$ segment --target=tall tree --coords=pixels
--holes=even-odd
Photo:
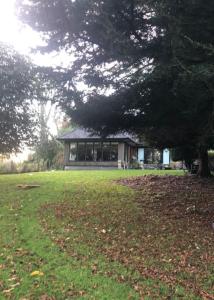
[[[34,156],[39,163],[42,162],[43,168],[43,169],[47,168],[48,169],[52,167],[53,167],[54,158],[55,158],[58,153],[62,152],[62,147],[61,143],[58,142],[51,132],[47,122],[49,122],[51,118],[51,114],[55,110],[56,113],[56,106],[51,104],[49,100],[47,103],[48,95],[43,94],[43,99],[39,101],[38,102],[38,136],[37,141],[34,148],[35,153]]]
[[[19,0],[19,12],[22,19],[35,29],[43,33],[47,43],[43,50],[48,51],[59,50],[63,48],[73,53],[71,67],[66,71],[62,83],[64,90],[63,107],[79,123],[105,134],[111,133],[119,130],[127,130],[144,133],[151,144],[161,147],[180,147],[184,145],[197,148],[201,162],[199,172],[201,176],[210,176],[207,151],[213,143],[214,92],[213,88],[214,78],[214,29],[213,22],[214,4],[212,0],[123,0],[119,1],[111,0],[78,0],[74,1],[62,0],[31,0],[27,1]],[[78,81],[82,81],[91,88],[80,93],[76,88]]]
[[[38,138],[36,131],[37,125],[43,121],[39,120],[36,111],[36,103],[43,103],[44,105],[49,101],[55,101],[56,94],[54,90],[55,84],[56,86],[54,73],[52,69],[33,65],[29,59],[19,54],[11,47],[4,44],[0,44],[0,154],[8,154],[14,152],[18,152],[23,145],[33,145]],[[57,78],[60,77],[58,73]]]
[[[34,81],[33,67],[27,59],[17,53],[11,48],[3,44],[0,44],[0,153],[3,154],[19,151],[21,143],[30,143],[33,139],[33,131],[34,121],[32,107],[31,106],[35,80]]]

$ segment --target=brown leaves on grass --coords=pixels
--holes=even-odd
[[[214,179],[201,179],[191,176],[146,176],[129,179],[118,180],[118,184],[126,185],[141,192],[138,200],[143,207],[150,208],[160,212],[162,214],[167,215],[171,218],[191,218],[191,214],[193,218],[200,219],[202,223],[206,223],[211,226],[214,221]]]
[[[202,299],[207,300],[214,300],[214,295],[212,295],[204,291],[200,291],[200,293],[199,293],[202,298]]]
[[[57,298],[53,297],[52,297],[46,294],[45,294],[41,296],[40,296],[39,300],[54,300]]]
[[[214,260],[213,250],[214,246],[214,233],[212,229],[214,200],[214,183],[213,179],[205,180],[200,180],[193,177],[153,176],[147,176],[117,181],[117,183],[130,186],[137,191],[135,198],[121,196],[116,190],[110,197],[104,193],[102,201],[96,201],[96,191],[92,200],[81,205],[76,201],[55,205],[48,205],[43,208],[43,223],[48,231],[54,235],[55,225],[51,227],[46,215],[55,214],[59,227],[64,227],[65,236],[55,236],[54,239],[62,249],[78,259],[81,255],[73,250],[73,244],[85,244],[95,253],[102,253],[110,261],[118,261],[128,268],[139,271],[144,278],[151,278],[173,287],[180,285],[203,299],[212,299],[213,284],[212,279]],[[145,291],[138,283],[132,282],[133,287],[137,287],[141,295],[146,295],[151,291]],[[99,266],[92,265],[92,274],[99,272]],[[118,276],[119,283],[122,277]],[[70,233],[71,238],[67,237]]]

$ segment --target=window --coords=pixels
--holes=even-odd
[[[98,162],[103,161],[117,161],[118,159],[118,143],[112,142],[103,142],[105,143],[97,142],[79,142],[77,143],[70,143],[70,161],[94,161]]]
[[[86,157],[86,144],[84,143],[78,143],[78,161],[85,161]]]
[[[152,164],[153,162],[153,153],[152,149],[148,148],[145,148],[144,153],[144,162],[147,164]]]
[[[102,144],[100,143],[94,143],[94,161],[102,161]]]
[[[113,161],[117,161],[118,159],[118,143],[111,143],[111,147],[110,160]]]
[[[75,161],[77,158],[77,143],[70,143],[70,158],[69,156],[70,161]]]
[[[94,155],[93,147],[93,143],[86,143],[86,153],[85,160],[88,161],[93,161],[93,153]]]
[[[129,147],[126,143],[125,145],[124,154],[124,160],[127,162],[129,159]]]
[[[103,161],[110,161],[110,157],[111,151],[110,143],[103,143]]]
[[[162,156],[161,152],[157,150],[153,150],[153,163],[161,163],[162,161]]]
[[[130,150],[130,160],[133,161],[137,161],[138,153],[137,148],[131,147]]]
[[[162,162],[162,156],[160,151],[153,149],[149,148],[145,148],[144,153],[144,162],[147,164],[157,164]]]

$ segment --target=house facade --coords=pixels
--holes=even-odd
[[[159,151],[141,144],[138,139],[126,133],[114,135],[111,135],[104,139],[99,136],[92,134],[88,131],[81,128],[77,128],[59,137],[58,140],[64,143],[64,169],[92,169],[107,168],[111,169],[122,168],[134,168],[138,167],[143,168],[153,168],[165,166],[169,166],[170,162],[170,154],[168,150]]]

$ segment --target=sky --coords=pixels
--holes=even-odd
[[[65,58],[65,53],[61,53],[60,55],[52,54],[48,54],[44,55],[32,53],[31,50],[37,46],[40,46],[44,44],[39,34],[31,29],[29,26],[22,24],[20,20],[16,16],[15,0],[0,0],[0,41],[10,44],[19,52],[25,55],[30,56],[34,63],[41,65],[51,66],[56,65],[63,65]]]
[[[23,54],[29,54],[31,47],[35,47],[37,45],[41,45],[42,41],[38,33],[35,32],[28,27],[23,25],[17,18],[15,14],[15,0],[0,0],[0,40],[9,44],[13,45],[17,50]]]
[[[47,66],[60,65],[64,65],[66,58],[65,53],[61,53],[60,55],[52,54],[53,55],[48,54],[44,55],[32,53],[32,49],[38,46],[43,45],[43,42],[39,34],[31,29],[30,27],[25,25],[20,22],[16,16],[15,7],[15,0],[0,0],[0,41],[12,45],[16,50],[22,54],[29,56],[35,64]],[[29,152],[27,149],[24,149],[23,153],[18,155],[18,160],[26,159]],[[48,125],[52,133],[52,134],[56,134],[56,127],[51,119]]]

